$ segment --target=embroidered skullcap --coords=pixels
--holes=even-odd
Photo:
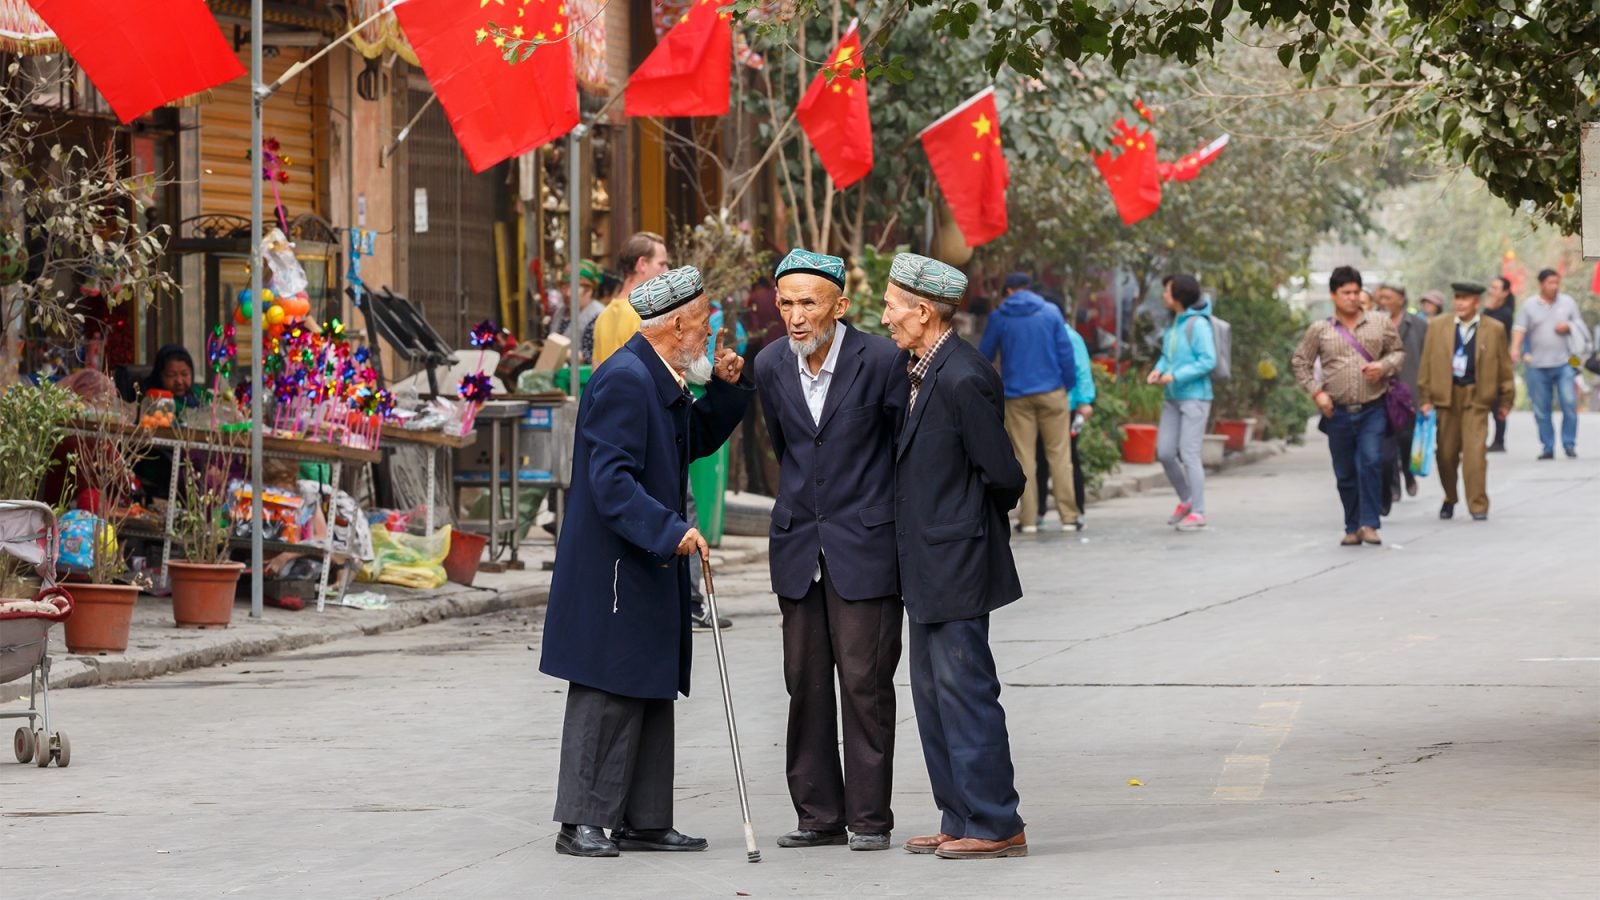
[[[631,291],[628,298],[630,304],[643,321],[667,314],[699,298],[703,293],[703,284],[700,272],[693,266],[684,266],[653,277]]]
[[[1486,292],[1486,287],[1480,284],[1469,282],[1452,282],[1451,286],[1456,296],[1475,295],[1481,295]]]
[[[797,248],[790,251],[776,267],[774,275],[775,281],[786,275],[802,273],[817,275],[833,283],[842,289],[845,284],[846,271],[844,262],[841,258]]]
[[[968,280],[962,272],[944,263],[912,253],[900,253],[893,258],[889,275],[890,281],[902,289],[931,300],[948,303],[958,303],[966,291]]]
[[[603,274],[599,266],[592,260],[585,259],[580,261],[578,274],[580,281],[589,283],[591,286],[598,287],[602,280]]]

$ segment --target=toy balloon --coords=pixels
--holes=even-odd
[[[287,314],[283,306],[276,304],[265,310],[264,318],[268,325],[275,326],[279,326],[285,321]]]
[[[237,325],[244,326],[250,325],[249,312],[242,306],[234,308],[234,320]]]
[[[264,288],[262,292],[263,300],[266,303],[273,303],[276,299],[274,292],[269,288]]]

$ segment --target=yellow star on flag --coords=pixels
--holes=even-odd
[[[845,92],[847,96],[853,96],[853,89],[854,91],[853,85],[847,87]]]
[[[981,152],[975,151],[972,154],[972,161],[981,161],[982,156]]]
[[[493,43],[498,48],[503,48],[506,43],[506,38],[502,35],[497,35],[494,39]]]
[[[558,36],[563,33],[564,27],[563,23],[557,22],[552,27],[552,31]]]
[[[512,35],[517,38],[521,38],[524,34],[524,30],[522,26],[519,25],[512,28]]]
[[[504,7],[504,0],[480,0],[480,9],[486,7],[490,2],[494,2]]]
[[[838,93],[842,91],[842,87],[843,86],[836,82],[832,86],[832,92]]]
[[[970,123],[976,130],[976,137],[980,138],[989,135],[994,124],[984,114],[980,113],[980,117],[976,120]]]
[[[484,41],[488,37],[488,33],[485,28],[480,28],[475,31],[475,39],[480,43]]]
[[[546,40],[546,32],[541,31],[534,34],[534,40],[542,42]]]

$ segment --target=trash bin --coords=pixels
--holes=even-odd
[[[708,543],[713,546],[719,546],[723,535],[724,527],[724,498],[726,490],[730,455],[728,446],[725,442],[714,454],[692,462],[689,468],[690,488],[696,501],[698,517],[697,525]],[[697,398],[705,392],[700,386],[691,386],[691,391]]]

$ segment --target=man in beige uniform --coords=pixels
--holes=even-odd
[[[1452,519],[1457,499],[1457,471],[1461,468],[1466,488],[1468,508],[1474,520],[1487,520],[1489,507],[1486,486],[1488,412],[1503,420],[1510,411],[1515,394],[1513,369],[1503,324],[1479,313],[1479,303],[1485,288],[1477,283],[1452,283],[1454,315],[1441,315],[1431,320],[1424,343],[1416,397],[1421,413],[1438,410],[1437,464],[1445,496],[1439,518]]]

